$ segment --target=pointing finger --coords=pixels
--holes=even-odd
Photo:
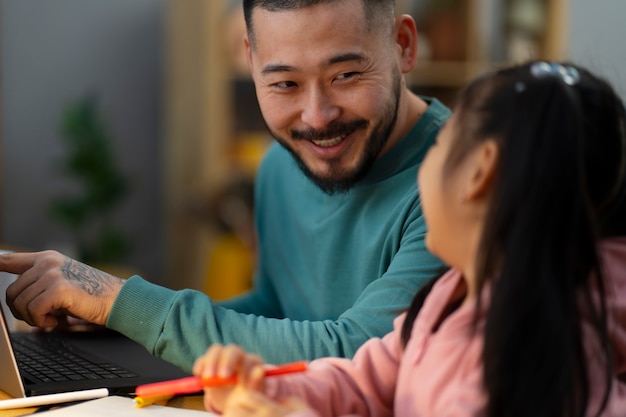
[[[8,272],[14,274],[21,274],[30,269],[34,264],[37,257],[37,253],[4,253],[0,255],[0,271]]]

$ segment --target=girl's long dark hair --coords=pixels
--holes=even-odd
[[[486,320],[483,351],[484,385],[488,398],[486,415],[495,417],[526,416],[584,416],[588,411],[600,413],[606,402],[613,374],[611,352],[608,339],[606,306],[603,298],[594,303],[591,294],[604,292],[604,278],[597,244],[602,237],[625,234],[624,215],[626,211],[625,182],[624,106],[610,86],[582,68],[563,64],[578,76],[572,86],[558,73],[532,75],[532,63],[499,71],[476,80],[463,91],[455,108],[458,134],[447,164],[451,171],[470,149],[486,139],[497,140],[499,148],[499,159],[477,262],[478,293],[487,284],[492,285]],[[581,324],[583,317],[590,322],[599,339],[604,363],[605,386],[592,389],[605,393],[600,410],[587,410],[590,390]],[[423,293],[417,295],[409,311],[403,334],[405,344],[424,297]],[[478,297],[478,312],[483,301]]]

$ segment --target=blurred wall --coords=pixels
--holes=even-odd
[[[569,57],[577,63],[582,64],[601,75],[609,80],[620,94],[622,99],[626,101],[626,48],[623,43],[626,38],[626,26],[623,21],[626,16],[626,0],[604,0],[600,1],[578,0],[571,0],[571,12],[568,33],[568,45]]]
[[[164,0],[0,0],[0,51],[1,167],[0,243],[35,250],[54,248],[70,251],[66,229],[50,219],[47,212],[50,201],[62,191],[72,190],[72,184],[57,172],[56,165],[65,148],[60,135],[60,117],[67,104],[92,93],[97,95],[100,112],[110,134],[121,171],[131,179],[131,193],[116,212],[117,222],[132,239],[134,248],[127,266],[145,274],[148,279],[159,282],[163,264],[162,195],[160,174],[161,116]]]

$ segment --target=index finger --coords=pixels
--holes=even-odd
[[[8,252],[0,254],[0,271],[2,271],[14,274],[22,274],[28,270],[33,267],[37,254],[25,252],[21,253],[15,252]]]

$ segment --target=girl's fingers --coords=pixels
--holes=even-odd
[[[285,416],[294,411],[301,409],[304,403],[297,400],[294,402],[290,400],[286,402],[276,401],[259,392],[247,389],[240,384],[233,392],[227,402],[224,412],[224,417],[241,417],[245,416],[268,417],[280,417]]]
[[[256,391],[263,392],[264,390],[264,384],[265,372],[262,366],[256,363],[251,369],[245,382],[244,380],[246,388]]]

